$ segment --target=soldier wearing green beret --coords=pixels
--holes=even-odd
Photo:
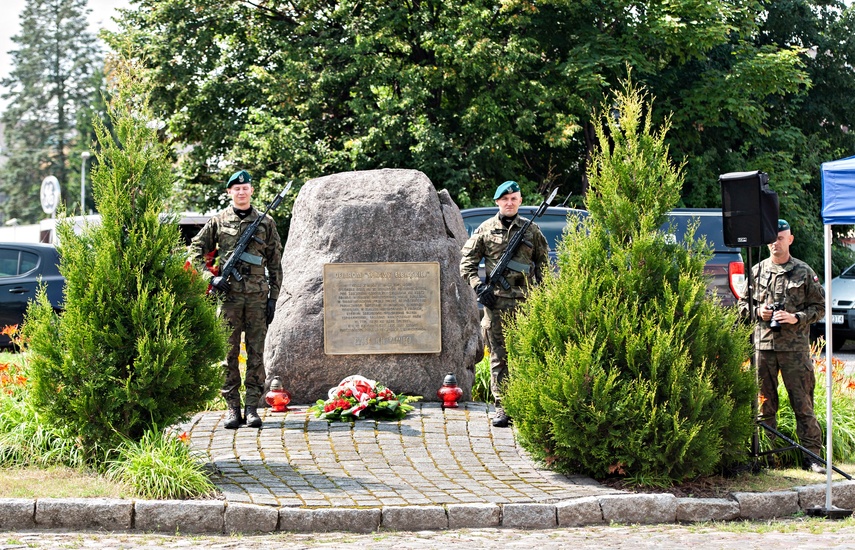
[[[511,286],[507,291],[498,285],[491,296],[486,296],[482,326],[490,353],[491,377],[491,390],[495,398],[496,413],[492,422],[495,427],[508,427],[510,419],[501,406],[501,391],[508,374],[507,359],[503,329],[504,322],[525,299],[529,286],[542,281],[549,267],[548,244],[539,227],[532,222],[505,275]],[[483,222],[473,233],[463,247],[460,268],[461,275],[477,293],[483,283],[478,274],[479,263],[484,259],[487,273],[491,272],[502,256],[512,236],[520,230],[527,220],[518,215],[518,210],[522,202],[521,189],[516,181],[507,181],[498,186],[493,198],[499,209],[497,215]]]
[[[761,396],[760,419],[773,428],[777,427],[778,395],[778,377],[780,372],[795,415],[797,436],[802,446],[821,457],[822,432],[814,412],[815,373],[810,356],[810,325],[822,317],[825,311],[824,289],[814,271],[806,263],[791,256],[789,250],[794,239],[789,223],[779,219],[777,239],[767,246],[771,256],[752,267],[755,290],[750,304],[746,294],[739,301],[740,316],[750,318],[752,310],[758,320],[755,329],[753,339],[757,352],[757,365]],[[825,473],[825,469],[809,457],[804,456],[804,466],[818,473]]]
[[[272,320],[282,280],[281,256],[282,248],[276,225],[270,216],[266,215],[246,250],[239,265],[242,280],[227,280],[216,273],[217,269],[207,270],[205,257],[216,250],[218,261],[223,262],[230,256],[244,231],[262,214],[250,205],[253,189],[251,176],[247,171],[241,170],[232,174],[227,183],[227,192],[232,200],[231,205],[211,218],[192,240],[189,248],[191,261],[222,297],[220,313],[228,322],[232,331],[229,340],[230,349],[223,365],[226,379],[220,391],[228,406],[225,428],[234,430],[244,423],[250,427],[259,427],[263,424],[256,409],[263,394],[265,376],[263,353],[267,327]],[[246,349],[246,371],[244,383],[246,389],[244,417],[241,410],[239,358],[242,333]]]

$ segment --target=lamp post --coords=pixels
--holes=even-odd
[[[82,159],[81,168],[81,179],[80,196],[81,216],[85,216],[85,192],[86,172],[87,160],[91,157],[91,153],[88,151],[83,151],[81,154]]]

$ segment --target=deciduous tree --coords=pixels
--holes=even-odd
[[[9,105],[0,117],[4,125],[8,159],[0,174],[0,194],[5,194],[6,199],[0,207],[6,216],[33,223],[42,217],[39,192],[43,178],[53,174],[60,182],[64,201],[70,208],[79,201],[73,190],[78,189],[79,152],[89,147],[78,128],[78,121],[91,128],[89,121],[79,121],[77,116],[94,103],[98,90],[94,76],[101,68],[101,54],[94,35],[88,31],[86,0],[28,0],[21,15],[21,30],[12,39],[18,47],[11,52],[12,66],[9,76],[0,82],[6,91],[3,95]]]

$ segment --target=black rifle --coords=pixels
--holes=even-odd
[[[238,262],[245,262],[257,265],[259,260],[254,260],[255,257],[247,254],[245,252],[251,240],[254,240],[260,244],[265,244],[255,236],[259,226],[269,211],[278,207],[290,188],[293,182],[289,182],[283,190],[273,200],[267,207],[263,213],[244,231],[233,251],[218,274],[226,280],[233,278],[238,281],[242,281],[242,277],[237,269]]]
[[[532,217],[525,222],[521,229],[512,236],[505,251],[491,272],[487,277],[483,286],[481,286],[478,293],[478,301],[483,304],[482,297],[487,294],[492,294],[497,283],[505,290],[510,289],[510,284],[506,279],[504,275],[516,252],[523,240],[525,233],[534,220],[543,214],[551,203],[557,193],[558,188],[555,188],[549,196],[540,205]]]

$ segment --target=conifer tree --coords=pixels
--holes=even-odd
[[[43,291],[28,311],[23,331],[28,349],[28,374],[35,406],[44,412],[47,421],[70,428],[78,437],[90,461],[96,463],[126,439],[139,440],[147,430],[167,427],[185,415],[200,410],[217,394],[223,378],[218,362],[226,353],[226,334],[213,302],[206,297],[207,284],[195,272],[185,270],[186,253],[175,220],[164,220],[162,214],[171,195],[174,181],[167,149],[157,141],[156,125],[148,108],[146,92],[134,77],[134,67],[118,64],[117,93],[109,107],[115,138],[103,123],[96,124],[99,163],[92,176],[95,201],[102,216],[102,224],[89,226],[78,236],[67,218],[59,224],[61,272],[66,277],[65,312],[55,315]]]
[[[601,478],[611,475],[624,475],[640,483],[668,483],[712,472],[745,459],[753,427],[752,400],[757,397],[753,374],[744,364],[750,355],[747,327],[738,325],[735,310],[724,308],[707,293],[703,267],[710,253],[707,244],[690,236],[683,245],[670,242],[658,228],[679,199],[682,171],[671,163],[665,141],[669,120],[656,132],[651,123],[652,102],[628,80],[610,101],[604,102],[597,120],[598,149],[587,167],[591,188],[586,200],[591,215],[582,227],[571,225],[559,249],[559,276],[536,288],[507,331],[510,379],[503,403],[517,425],[524,445],[535,455],[564,469]]]
[[[21,30],[13,39],[18,48],[11,51],[12,67],[9,75],[0,84],[7,90],[3,96],[9,103],[1,117],[4,127],[8,158],[0,177],[0,196],[5,196],[1,212],[25,222],[35,222],[42,217],[39,194],[42,181],[49,174],[59,179],[64,203],[69,204],[80,202],[68,199],[76,196],[77,178],[80,156],[72,154],[76,147],[78,153],[86,147],[77,128],[78,121],[88,126],[88,121],[79,121],[78,114],[94,102],[99,91],[94,75],[101,70],[102,56],[94,35],[88,31],[87,0],[28,0],[21,15]]]

